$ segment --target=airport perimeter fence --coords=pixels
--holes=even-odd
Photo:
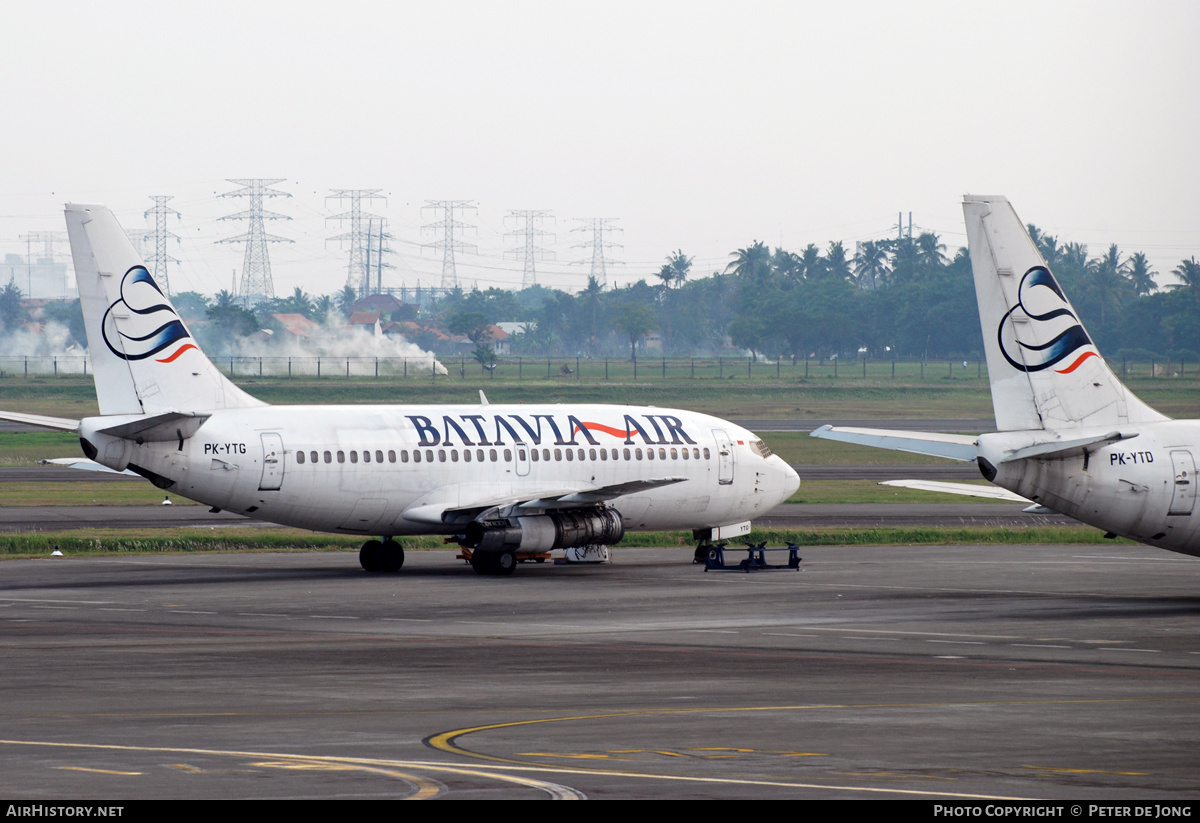
[[[610,381],[669,382],[728,380],[900,380],[911,381],[986,380],[988,366],[981,360],[947,360],[797,359],[783,358],[772,360],[751,357],[665,358],[644,357],[636,359],[569,357],[504,357],[484,366],[468,356],[438,358],[348,357],[225,356],[212,359],[220,370],[233,378],[291,379],[391,379],[523,382],[536,380],[596,382]],[[0,355],[0,379],[60,377],[91,374],[91,365],[86,355]],[[1109,367],[1124,380],[1161,379],[1200,379],[1200,362],[1162,360],[1158,361],[1108,360]]]

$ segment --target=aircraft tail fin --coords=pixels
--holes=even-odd
[[[237,388],[205,357],[167,296],[163,294],[113,214],[104,206],[67,204],[65,214],[89,345],[100,414],[157,414],[170,411],[195,412],[266,405]]]
[[[1119,381],[1106,364],[1013,208],[1004,196],[965,196],[964,211],[997,427],[1001,431],[1072,428],[1154,422],[1168,419],[1142,402]]]

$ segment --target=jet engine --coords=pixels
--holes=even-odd
[[[542,515],[522,516],[498,520],[474,521],[468,525],[461,543],[465,547],[486,552],[523,550],[528,551],[541,551],[590,545],[606,545],[619,542],[625,533],[620,513],[612,509],[599,508],[553,511]]]

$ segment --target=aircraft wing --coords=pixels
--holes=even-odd
[[[925,491],[937,492],[1026,503],[1032,503],[1032,501],[1000,487],[992,485],[970,484],[939,481],[907,480],[880,481],[880,485],[909,488]]]
[[[667,477],[633,481],[601,487],[516,490],[507,494],[498,495],[483,488],[473,496],[469,491],[464,498],[461,488],[458,501],[454,504],[431,502],[424,502],[406,510],[402,515],[405,519],[417,522],[439,525],[468,523],[489,510],[495,510],[498,516],[510,516],[548,509],[580,507],[611,500],[621,496],[686,481],[686,477]]]
[[[70,419],[12,412],[0,411],[0,420],[22,423],[43,428],[77,433],[79,428],[79,421]]]
[[[974,462],[977,454],[977,436],[848,427],[836,427],[825,425],[811,432],[810,436],[891,450],[908,452],[951,459],[966,462]]]

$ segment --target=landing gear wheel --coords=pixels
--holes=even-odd
[[[693,563],[704,563],[708,557],[708,553],[710,546],[705,544],[701,544],[695,549]]]
[[[493,554],[490,552],[484,552],[475,550],[470,559],[470,564],[476,573],[482,575],[488,575],[493,573]]]
[[[720,554],[716,547],[708,547],[705,557],[709,560],[716,561],[720,558]]]
[[[380,555],[381,570],[385,572],[395,572],[400,570],[404,563],[405,556],[401,544],[391,539],[387,539],[381,544]]]
[[[496,555],[494,562],[494,573],[498,575],[510,575],[515,571],[517,564],[517,559],[514,551],[502,551]]]
[[[360,564],[365,571],[374,573],[383,570],[382,543],[376,540],[372,540],[364,543],[360,550],[359,558]]]

